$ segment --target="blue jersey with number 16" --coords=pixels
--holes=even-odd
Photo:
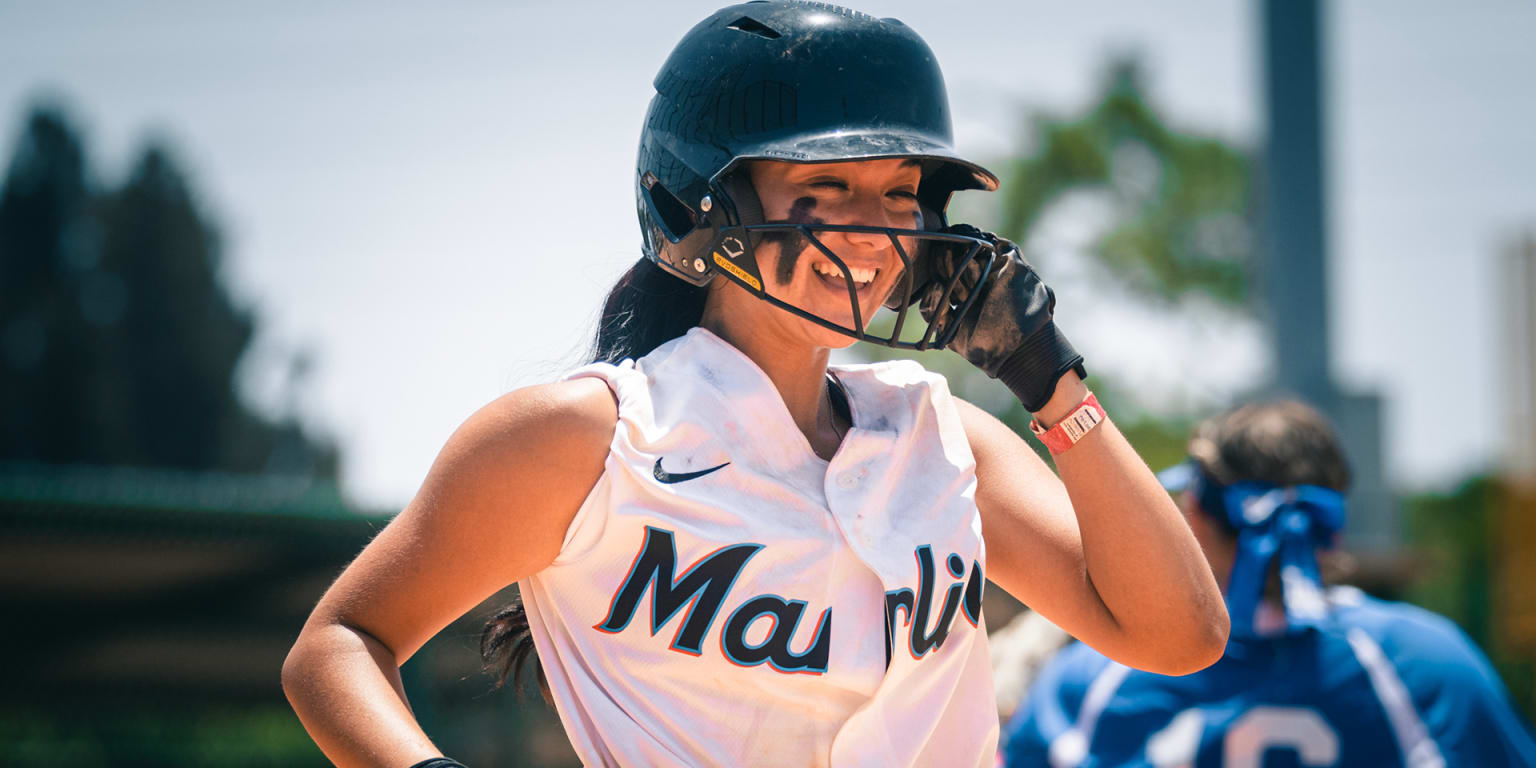
[[[1378,601],[1348,587],[1328,590],[1329,617],[1314,628],[1282,635],[1233,639],[1221,660],[1203,671],[1179,678],[1128,669],[1079,643],[1066,648],[1042,672],[1006,732],[1002,756],[1007,767],[1186,766],[1190,768],[1271,768],[1353,766],[1536,766],[1536,743],[1509,704],[1507,693],[1480,652],[1449,620],[1410,605]]]

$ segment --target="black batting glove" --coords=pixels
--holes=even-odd
[[[964,316],[945,321],[956,325],[955,334],[947,346],[989,375],[1008,386],[1030,412],[1037,412],[1048,403],[1060,378],[1070,370],[1085,378],[1083,359],[1053,323],[1055,300],[1052,290],[1043,283],[1012,242],[964,223],[947,227],[943,232],[979,238],[994,244],[997,254],[990,276],[980,286],[982,293]],[[949,245],[932,248],[929,266],[932,280],[920,293],[920,311],[931,324],[940,311],[961,307],[975,287],[986,259],[974,259],[962,266],[960,278],[945,307],[940,307],[944,286],[955,273],[955,264],[965,256],[966,246]]]

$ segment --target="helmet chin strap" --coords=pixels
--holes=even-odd
[[[734,226],[743,226],[767,223],[760,200],[746,168],[740,167],[723,174],[717,183],[726,198],[726,213],[729,218],[727,224]]]

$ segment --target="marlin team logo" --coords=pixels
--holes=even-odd
[[[675,536],[669,531],[647,525],[645,538],[628,572],[612,598],[607,616],[593,628],[613,635],[627,630],[644,597],[650,595],[650,633],[653,637],[675,620],[676,626],[669,650],[700,657],[705,641],[745,565],[765,547],[754,542],[724,546],[699,558],[678,576]],[[732,610],[719,631],[719,651],[729,662],[746,668],[766,664],[778,672],[820,675],[827,670],[832,638],[832,608],[821,610],[807,645],[798,649],[790,647],[808,607],[807,601],[764,594],[749,597]],[[984,577],[979,563],[973,563],[969,578],[949,584],[935,622],[933,608],[938,578],[930,546],[916,548],[918,592],[905,588],[885,593],[886,661],[890,663],[899,616],[909,635],[905,643],[914,659],[920,659],[943,644],[958,612],[974,627],[979,623]],[[747,641],[749,629],[763,618],[772,622],[768,636],[757,643]],[[944,563],[951,578],[961,578],[964,564],[962,557],[951,553]]]
[[[919,584],[917,593],[905,588],[887,592],[885,596],[886,626],[886,659],[889,666],[896,640],[897,617],[902,614],[902,624],[908,628],[906,648],[913,659],[921,659],[929,652],[942,646],[948,636],[957,610],[962,612],[967,622],[974,628],[979,624],[985,580],[980,563],[974,563],[968,580],[954,582],[947,587],[938,620],[929,630],[937,576],[931,548],[924,544],[916,548],[914,555],[918,570]],[[951,577],[959,579],[964,571],[964,560],[957,554],[951,553],[946,560],[946,568]]]
[[[637,611],[641,598],[649,592],[651,600],[650,632],[653,637],[687,605],[688,609],[675,633],[669,649],[695,656],[701,655],[704,639],[717,617],[727,595],[748,560],[764,548],[762,544],[746,543],[723,547],[699,559],[674,580],[677,558],[673,532],[647,526],[645,539],[628,574],[612,600],[608,616],[594,629],[613,634],[626,629]],[[744,602],[730,614],[720,634],[721,653],[738,666],[755,666],[767,663],[779,672],[820,674],[826,671],[831,641],[831,608],[822,611],[811,645],[798,653],[789,647],[807,605],[805,601],[784,599],[774,595],[758,595]],[[745,640],[748,628],[763,616],[773,619],[773,630],[767,639],[755,645]]]

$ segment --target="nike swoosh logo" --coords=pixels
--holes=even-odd
[[[662,460],[658,458],[653,470],[654,478],[663,483],[672,484],[694,479],[704,476],[728,466],[730,461],[717,466],[694,472],[678,473],[669,473],[662,468]]]

